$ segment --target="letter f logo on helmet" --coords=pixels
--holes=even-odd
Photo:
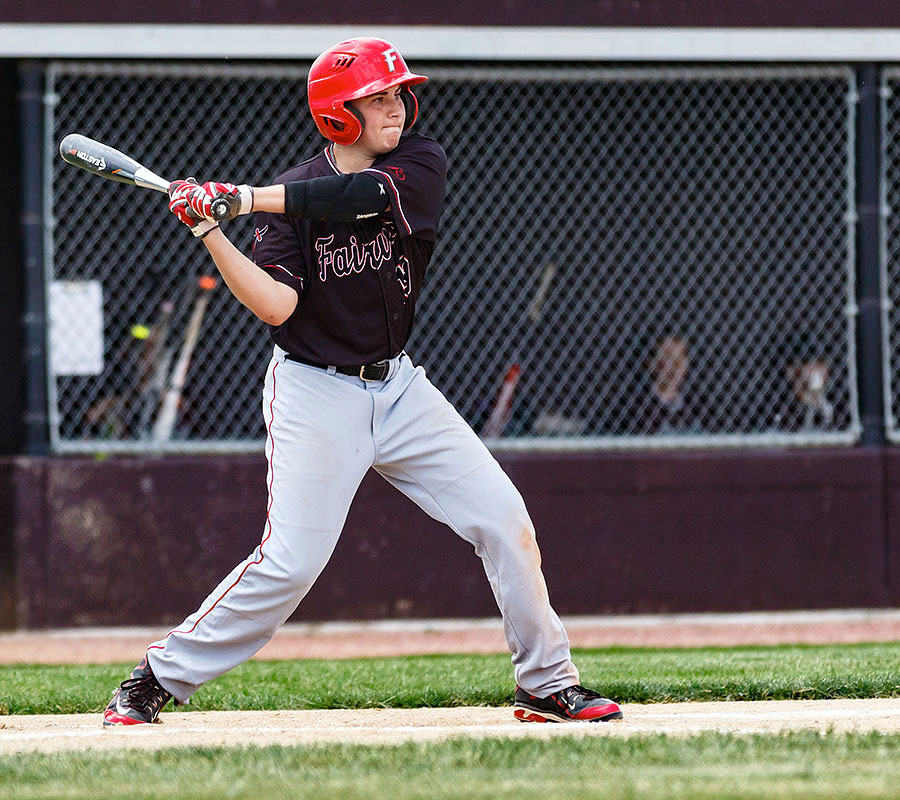
[[[343,145],[354,144],[362,133],[362,120],[347,103],[398,86],[402,87],[401,97],[406,107],[405,129],[411,127],[417,117],[418,103],[410,87],[426,81],[427,77],[410,72],[402,56],[391,43],[379,38],[360,37],[342,42],[323,52],[311,66],[307,83],[309,107],[315,123],[321,134],[331,141]]]
[[[395,48],[391,47],[383,52],[382,54],[387,64],[388,70],[390,73],[395,71],[394,63],[397,59],[399,55]]]

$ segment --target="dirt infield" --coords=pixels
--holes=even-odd
[[[900,641],[900,610],[860,610],[729,614],[699,614],[599,617],[565,617],[564,621],[573,647],[647,646],[668,647],[846,643]],[[411,620],[351,623],[289,624],[282,627],[255,659],[342,658],[451,653],[507,653],[500,619],[479,620]],[[77,628],[73,629],[0,633],[0,663],[86,663],[137,662],[150,642],[166,637],[168,628]]]
[[[689,703],[623,706],[624,721],[604,724],[552,725],[523,724],[515,721],[510,708],[390,709],[309,711],[165,712],[162,725],[104,729],[99,715],[0,716],[0,754],[43,751],[191,746],[344,743],[380,744],[433,741],[456,736],[621,736],[652,733],[687,735],[705,731],[748,733],[798,730],[900,733],[900,699]],[[900,641],[900,610],[858,610],[769,614],[696,615],[565,619],[573,647],[638,646],[673,646]],[[342,623],[285,626],[256,657],[262,659],[339,658],[438,653],[487,653],[507,651],[499,620],[452,621],[433,620],[414,622]],[[148,643],[166,635],[164,629],[80,629],[0,634],[0,663],[100,663],[137,661]]]
[[[900,699],[869,700],[783,701],[728,703],[688,703],[623,706],[624,720],[610,723],[548,724],[525,724],[515,721],[510,708],[471,707],[467,708],[211,712],[164,712],[163,724],[103,729],[100,714],[0,717],[0,755],[27,752],[47,752],[95,749],[153,749],[182,746],[303,745],[332,743],[393,744],[407,741],[430,742],[457,736],[519,737],[584,736],[622,736],[657,733],[688,735],[708,730],[741,734],[808,730],[819,731],[900,733]]]

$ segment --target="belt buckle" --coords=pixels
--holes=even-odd
[[[389,370],[389,363],[386,361],[380,361],[375,363],[361,366],[359,376],[363,381],[372,382],[381,381],[385,379]]]

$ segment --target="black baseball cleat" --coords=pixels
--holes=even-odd
[[[575,684],[543,698],[538,698],[517,686],[514,702],[514,716],[522,722],[577,722],[582,721],[593,722],[617,720],[624,718],[619,705],[595,692]]]
[[[122,725],[130,725],[159,722],[158,715],[172,695],[159,684],[145,656],[132,672],[130,678],[125,680],[114,693],[111,701],[104,712],[103,726]]]

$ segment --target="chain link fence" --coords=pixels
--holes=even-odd
[[[900,442],[900,384],[898,377],[900,373],[900,213],[900,128],[900,68],[886,68],[882,74],[882,170],[881,181],[883,206],[882,245],[882,297],[884,301],[882,320],[884,368],[884,390],[887,440],[895,443]]]
[[[628,67],[418,65],[432,79],[417,89],[421,109],[419,129],[441,141],[449,157],[449,182],[441,233],[419,305],[417,329],[407,349],[471,424],[496,448],[589,448],[851,443],[858,438],[854,340],[854,73],[843,67]],[[261,450],[264,433],[259,406],[262,373],[270,348],[266,329],[221,286],[205,291],[196,282],[213,267],[206,253],[167,213],[163,196],[86,176],[54,156],[61,136],[76,131],[119,147],[165,177],[195,176],[261,184],[322,147],[305,108],[306,63],[288,67],[57,62],[47,67],[47,288],[51,312],[49,389],[54,450]],[[173,428],[160,431],[160,410],[194,316],[205,312],[192,353]],[[229,222],[228,235],[248,253],[251,220]]]

